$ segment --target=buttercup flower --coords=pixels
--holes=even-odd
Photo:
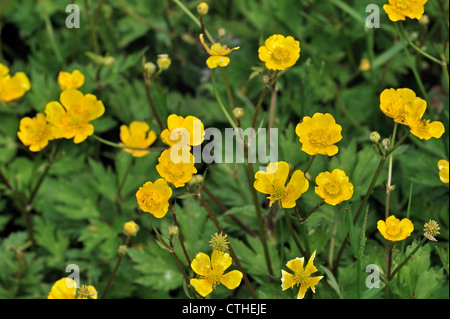
[[[89,122],[96,119],[103,115],[105,109],[103,103],[91,94],[84,95],[80,91],[72,89],[67,89],[62,92],[60,96],[60,102],[53,101],[47,104],[45,108],[45,113],[48,121],[52,126],[52,134],[54,138],[64,138],[69,139],[74,138],[74,143],[81,143],[89,136],[93,134],[94,130],[94,126]]]
[[[83,85],[85,81],[85,77],[84,76],[80,71],[76,69],[72,73],[66,72],[61,71],[58,76],[58,83],[61,89],[61,90],[72,89],[77,89],[81,87]]]
[[[383,8],[388,15],[389,19],[394,22],[401,20],[405,20],[406,17],[413,19],[421,19],[424,12],[424,6],[427,2],[427,0],[389,0],[389,4],[384,4]]]
[[[177,144],[195,146],[200,145],[204,140],[204,136],[205,132],[203,123],[197,118],[193,116],[182,117],[175,114],[171,114],[167,120],[167,126],[168,128],[161,132],[161,138],[164,143],[170,146]]]
[[[178,188],[184,186],[192,177],[197,171],[195,167],[195,160],[193,155],[189,153],[187,147],[179,149],[178,156],[174,153],[174,148],[169,149],[164,151],[158,159],[158,164],[156,168],[161,177]],[[182,152],[185,152],[186,157],[182,155]]]
[[[400,241],[405,239],[410,236],[414,229],[414,227],[412,223],[409,219],[405,218],[400,221],[400,220],[393,215],[391,215],[385,221],[381,220],[377,222],[377,228],[385,239],[392,241]]]
[[[305,268],[303,268],[304,262],[304,257],[291,260],[285,265],[294,272],[294,275],[281,269],[282,275],[282,279],[281,277],[282,284],[281,286],[283,291],[296,286],[300,285],[299,291],[297,295],[297,299],[303,299],[308,288],[310,288],[314,294],[315,292],[315,287],[319,281],[324,277],[322,276],[318,276],[312,277],[311,275],[316,272],[317,272],[317,268],[313,264],[316,252],[314,251],[307,264]]]
[[[222,284],[227,288],[231,290],[235,289],[240,285],[243,275],[239,270],[233,270],[225,274],[224,272],[232,265],[232,259],[228,253],[222,251],[214,250],[210,260],[209,256],[201,252],[197,253],[191,263],[191,267],[196,274],[200,275],[200,279],[194,278],[190,280],[190,283],[200,295],[204,297],[211,293],[217,284]]]
[[[156,141],[157,137],[156,133],[151,129],[147,123],[139,121],[134,121],[128,126],[123,124],[120,128],[120,133],[121,145],[138,148],[147,148],[151,145]],[[148,154],[150,151],[133,149],[124,148],[124,151],[129,153],[136,157],[142,157]]]
[[[30,151],[36,152],[41,150],[47,146],[49,141],[53,139],[51,127],[48,123],[44,114],[39,113],[33,118],[25,117],[21,119],[19,126],[19,131],[17,134],[19,138],[25,146],[29,146]]]
[[[160,178],[153,183],[149,181],[145,183],[142,187],[140,187],[136,194],[137,201],[140,208],[144,211],[153,214],[156,218],[160,218],[164,217],[168,210],[169,204],[169,200],[172,195],[172,189],[168,185],[166,179]]]
[[[430,120],[426,120],[422,119],[426,109],[426,103],[422,103],[418,104],[414,103],[405,105],[405,120],[407,124],[410,128],[410,132],[421,139],[427,140],[433,137],[436,138],[440,138],[445,131],[445,127],[441,122],[437,121],[430,122]]]
[[[19,98],[23,96],[30,88],[30,82],[28,78],[25,73],[21,72],[17,72],[14,76],[9,76],[9,69],[4,65],[0,63],[0,102],[5,103]]]
[[[276,163],[271,163],[267,166],[266,171],[258,171],[255,176],[254,188],[259,192],[270,195],[268,198],[270,201],[270,207],[274,202],[278,201],[281,207],[286,208],[290,208],[295,207],[296,201],[301,195],[307,191],[309,187],[309,183],[304,174],[301,170],[296,170],[292,175],[290,180],[287,185],[285,185],[289,174],[289,164],[285,162],[281,161]]]
[[[88,286],[84,285],[78,289],[78,297],[77,294],[77,284],[73,279],[64,277],[55,282],[55,283],[52,287],[50,293],[49,291],[48,299],[97,299],[97,292],[95,288],[90,285]]]
[[[438,164],[439,174],[440,180],[444,183],[449,183],[449,161],[442,159],[443,160],[439,160]]]
[[[414,105],[413,109],[423,108],[424,105],[426,109],[426,101],[416,96],[416,94],[411,90],[407,88],[394,89],[386,89],[381,93],[380,98],[380,108],[383,113],[389,117],[393,118],[395,122],[406,125],[406,105]]]
[[[336,123],[334,118],[331,114],[315,113],[312,118],[307,116],[303,118],[303,122],[298,124],[295,131],[299,138],[301,144],[302,142],[302,150],[310,155],[315,155],[319,154],[331,156],[335,155],[338,151],[338,147],[334,144],[338,142],[342,139],[341,130],[342,132],[342,127]]]
[[[300,56],[300,43],[290,36],[284,37],[283,35],[275,34],[266,39],[264,46],[261,46],[258,51],[260,60],[264,62],[267,68],[273,70],[283,70],[292,66],[296,63]]]
[[[348,200],[352,197],[353,193],[353,184],[349,182],[349,178],[348,177],[343,170],[335,169],[331,172],[323,172],[319,174],[316,178],[316,184],[319,185],[315,187],[315,191],[317,195],[323,199],[328,204],[333,205],[337,205],[343,201]]]
[[[219,43],[215,43],[210,47],[205,43],[203,34],[200,34],[200,40],[208,54],[210,55],[206,62],[207,66],[211,69],[218,67],[226,67],[230,63],[230,59],[226,56],[234,50],[238,50],[240,47],[235,47],[230,49],[225,45],[223,46]]]

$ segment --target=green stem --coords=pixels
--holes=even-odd
[[[189,17],[198,27],[198,28],[202,29],[202,25],[199,19],[180,1],[178,0],[173,0],[175,4],[177,4],[179,8],[186,13]],[[213,39],[207,30],[205,30],[205,33],[207,37],[210,41]]]
[[[249,186],[251,193],[257,216],[257,221],[258,221],[260,237],[263,247],[267,268],[270,275],[273,276],[273,272],[268,247],[264,219],[263,219],[260,205],[254,184],[255,181],[254,176],[253,164],[250,162],[248,162],[246,168],[247,178],[249,182]]]
[[[387,279],[388,279],[389,283],[398,272],[410,259],[418,250],[426,241],[427,239],[425,236],[418,244],[412,252],[406,257],[404,259],[394,270]]]
[[[307,173],[311,166],[316,156],[317,155],[312,155],[309,162],[307,166],[303,172],[305,174]]]
[[[305,215],[306,216],[300,219],[299,220],[300,223],[304,223],[315,211],[323,205],[325,204],[325,201],[324,200],[322,201],[317,204],[316,205],[312,210]]]
[[[304,223],[300,223],[299,228],[300,226],[300,232],[304,242],[305,246],[305,258],[309,258],[310,255],[311,257],[311,251],[310,244],[307,232],[306,227]],[[294,209],[295,215],[299,217],[298,218],[302,219],[301,216],[298,211],[297,206],[295,206]]]
[[[251,295],[254,299],[259,299],[249,280],[246,273],[241,264],[237,256],[232,247],[231,243],[229,243],[229,248],[230,254],[232,258],[235,262],[237,267],[242,274],[243,274],[243,278],[244,282],[248,289]],[[225,234],[221,226],[214,213],[207,203],[200,194],[196,194],[196,196],[199,200],[200,202],[207,212],[209,216],[215,225],[219,233]]]
[[[227,119],[230,125],[235,129],[237,129],[237,126],[235,122],[230,115],[223,104],[218,92],[216,84],[215,73],[215,69],[213,69],[212,72],[212,82],[214,94],[219,105],[223,113]]]
[[[175,207],[173,206],[172,205],[171,212],[172,210],[172,215],[174,222],[175,225],[178,229],[178,238],[184,255],[189,266],[191,263],[191,261],[187,252],[181,232],[181,231],[176,215]]]
[[[233,97],[231,88],[229,84],[228,77],[224,68],[220,68],[223,78],[226,89],[229,105],[230,111],[232,112],[235,107]]]
[[[304,256],[306,255],[305,251],[302,247],[298,239],[291,223],[289,214],[288,214],[287,210],[285,210],[285,214],[286,222],[287,225],[291,235],[298,249],[302,256]]]
[[[102,299],[104,299],[114,279],[118,269],[125,254],[119,254],[119,256],[112,273],[111,274],[106,286],[102,293],[101,298]],[[125,243],[125,247],[126,245],[127,247],[130,240],[130,236],[128,236]]]
[[[402,22],[398,22],[400,23],[397,23],[401,35],[417,52],[430,60],[440,65],[444,65],[445,63],[442,61],[434,57],[421,49],[414,44],[411,40],[406,34]]]
[[[162,147],[143,148],[128,146],[121,144],[115,143],[102,138],[94,134],[91,136],[98,141],[106,145],[117,148],[124,149],[138,150],[153,151],[163,151],[167,149],[168,148]]]
[[[56,58],[59,64],[63,65],[63,60],[59,47],[56,42],[55,37],[54,30],[43,1],[41,0],[38,2],[41,8],[41,13],[44,20],[45,25],[49,40],[50,44],[52,48]]]

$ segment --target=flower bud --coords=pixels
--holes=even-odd
[[[201,2],[197,7],[197,11],[201,16],[202,14],[202,16],[207,14],[209,9],[209,7],[207,3],[205,2]]]
[[[385,149],[388,150],[388,149],[390,145],[390,140],[387,138],[386,138],[382,140],[382,144]]]
[[[114,57],[110,56],[108,56],[103,58],[103,64],[108,67],[112,67],[115,63],[115,61]]]
[[[243,108],[237,107],[233,109],[233,116],[237,119],[241,119],[243,117],[244,113],[244,112]]]
[[[370,135],[370,140],[374,143],[378,143],[380,141],[380,137],[381,138],[379,133],[375,131],[373,132],[371,132]]]
[[[139,230],[139,226],[133,221],[128,221],[130,222],[125,223],[123,227],[123,231],[126,236],[136,236],[136,235]]]
[[[154,63],[150,62],[146,62],[143,67],[144,69],[145,74],[147,77],[151,77],[155,72],[156,71],[156,67]]]
[[[199,174],[194,174],[196,175],[193,175],[191,179],[188,183],[188,185],[192,187],[193,186],[198,185],[202,183],[203,183],[203,176]]]
[[[424,14],[420,20],[419,18],[419,23],[423,26],[425,27],[426,26],[429,24],[430,20],[428,16]]]
[[[177,236],[179,232],[179,228],[177,226],[173,225],[172,225],[168,227],[168,231],[170,236]]]
[[[359,71],[364,72],[370,70],[371,66],[370,61],[366,58],[362,58],[364,59],[361,59],[359,67]]]
[[[128,250],[126,245],[120,245],[118,249],[118,252],[119,256],[123,256],[127,253],[127,249]]]
[[[171,64],[171,60],[167,54],[162,54],[158,55],[157,63],[158,67],[162,70],[165,70],[169,68]]]

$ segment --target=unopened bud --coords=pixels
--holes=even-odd
[[[143,67],[145,72],[146,76],[150,77],[155,73],[156,69],[156,65],[154,63],[150,62],[146,62]]]
[[[312,180],[312,178],[310,174],[308,173],[310,172],[306,172],[305,175],[306,179],[311,182]]]
[[[197,12],[201,15],[206,15],[208,13],[209,7],[207,3],[205,2],[201,2],[197,7]]]
[[[423,26],[427,26],[429,24],[430,20],[428,16],[424,14],[420,20],[419,18],[419,23]]]
[[[193,175],[191,179],[188,183],[189,186],[195,186],[200,184],[203,183],[203,176],[199,174],[194,174],[196,175]]]
[[[370,135],[370,139],[373,143],[377,143],[379,142],[381,137],[379,133],[375,131],[373,132],[371,132]]]
[[[371,66],[370,61],[366,58],[362,58],[364,59],[361,59],[359,67],[359,71],[364,72],[370,70]]]
[[[124,234],[127,236],[136,236],[136,235],[139,230],[139,226],[133,221],[128,221],[130,222],[125,223],[123,227]]]
[[[115,63],[115,61],[114,57],[108,56],[103,58],[103,64],[108,67],[112,67]]]
[[[127,249],[128,250],[126,245],[120,245],[118,249],[118,252],[119,256],[123,256],[127,253]]]
[[[233,109],[233,115],[236,119],[240,119],[244,116],[244,112],[243,108],[237,107]]]
[[[387,138],[386,138],[382,140],[382,144],[385,149],[387,150],[389,148],[390,144],[390,140]]]
[[[158,67],[162,70],[165,70],[169,68],[171,64],[171,60],[167,54],[162,54],[158,55],[157,63]]]
[[[177,236],[179,232],[179,228],[177,226],[173,225],[172,225],[168,227],[168,231],[170,236]]]

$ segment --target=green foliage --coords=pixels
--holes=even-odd
[[[302,150],[295,128],[303,118],[318,112],[331,113],[342,128],[342,140],[337,143],[339,151],[334,157],[316,156],[309,171],[309,189],[297,202],[298,212],[303,218],[320,200],[314,191],[317,174],[338,168],[344,170],[355,188],[351,200],[335,206],[323,205],[301,225],[292,209],[288,209],[289,222],[285,220],[285,209],[268,206],[266,195],[258,193],[256,198],[266,226],[267,248],[274,275],[269,274],[255,206],[244,163],[197,163],[196,168],[204,177],[200,195],[214,212],[260,299],[296,298],[298,286],[283,292],[280,288],[281,271],[289,260],[302,256],[307,244],[301,233],[304,229],[312,252],[316,250],[317,275],[324,276],[316,288],[314,298],[393,298],[448,299],[449,187],[439,180],[438,160],[449,158],[449,133],[448,88],[442,67],[420,54],[399,37],[397,27],[387,16],[382,7],[384,0],[277,1],[247,0],[243,1],[209,1],[210,10],[203,20],[213,38],[224,31],[219,43],[241,48],[230,55],[231,62],[226,71],[235,106],[245,109],[240,125],[245,129],[251,126],[257,101],[265,85],[260,79],[268,73],[258,56],[258,47],[272,34],[289,35],[300,41],[301,55],[295,66],[280,73],[274,97],[270,89],[262,104],[256,126],[268,127],[272,100],[276,101],[272,126],[278,129],[278,160],[290,163],[294,169],[305,170],[311,157]],[[53,142],[40,152],[30,152],[17,137],[20,119],[44,111],[47,102],[59,100],[61,91],[57,82],[58,72],[79,69],[87,78],[81,92],[95,94],[105,105],[105,114],[93,122],[96,136],[113,143],[120,143],[120,126],[136,120],[146,121],[160,137],[161,130],[149,104],[142,69],[142,60],[155,63],[159,54],[169,54],[173,64],[151,83],[149,90],[158,115],[165,127],[168,114],[195,115],[208,127],[224,130],[229,124],[218,106],[211,83],[211,70],[206,67],[207,54],[198,40],[200,29],[173,0],[163,1],[80,1],[80,28],[68,29],[64,23],[68,14],[62,1],[39,1],[19,0],[0,2],[0,63],[7,65],[11,73],[24,72],[31,80],[31,90],[20,99],[0,104],[0,298],[45,298],[54,282],[67,275],[66,265],[79,265],[81,283],[94,285],[102,294],[118,260],[118,246],[127,243],[122,224],[133,219],[140,227],[137,237],[130,238],[128,252],[123,258],[108,292],[107,298],[193,298],[193,290],[185,282],[178,264],[160,241],[156,242],[152,222],[165,241],[169,241],[168,227],[176,224],[171,215],[174,210],[187,254],[192,261],[197,252],[211,254],[210,239],[218,231],[205,208],[191,191],[199,189],[199,185],[174,189],[170,209],[165,218],[157,219],[138,209],[135,192],[147,181],[154,181],[160,177],[156,169],[160,152],[154,151],[142,158],[134,158],[128,153],[91,137],[79,145],[65,139]],[[394,122],[380,111],[379,93],[390,87],[412,89],[429,104],[424,118],[441,121],[447,130],[440,139],[421,140],[412,134],[393,152],[392,183],[395,187],[390,196],[390,213],[402,218],[409,216],[415,227],[413,235],[393,248],[394,268],[415,248],[425,223],[432,219],[440,224],[438,243],[426,242],[392,279],[389,296],[384,281],[379,288],[368,289],[365,284],[367,265],[378,265],[385,280],[385,241],[377,229],[377,221],[385,218],[388,159],[368,194],[381,157],[368,135],[377,130],[383,139],[392,137]],[[403,24],[414,44],[433,56],[448,62],[448,1],[428,1],[424,9],[430,23],[408,19]],[[220,285],[208,298],[252,298],[243,281],[238,289],[231,291]],[[368,3],[380,6],[381,29],[369,29],[364,25]],[[190,277],[195,277],[178,239],[173,237],[173,251]],[[219,95],[228,108],[227,91],[220,73],[216,71]],[[200,1],[180,1],[197,16],[196,7]],[[360,71],[361,59],[369,59],[371,70]],[[397,141],[408,133],[407,126],[399,125]],[[224,160],[226,149],[216,148],[217,154]],[[159,138],[151,147],[166,147]],[[255,171],[266,163],[255,163]],[[290,233],[290,224],[299,241]],[[359,218],[352,222],[361,206]],[[234,261],[230,269],[238,269]]]

